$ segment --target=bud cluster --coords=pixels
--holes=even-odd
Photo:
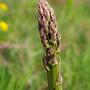
[[[46,50],[47,51],[51,54],[50,55],[57,53],[55,52],[60,52],[60,35],[58,31],[57,30],[57,25],[56,18],[54,12],[47,2],[46,0],[39,0],[39,21],[38,19],[39,26],[39,30],[41,38],[41,41],[43,45]]]

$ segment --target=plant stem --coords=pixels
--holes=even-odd
[[[52,66],[53,65],[49,64],[49,69],[51,70],[47,71],[48,82],[48,86],[49,90],[62,90],[61,76],[60,76],[59,72],[60,68],[59,70],[59,64],[58,63]],[[59,79],[60,79],[60,80],[59,81]]]
[[[62,81],[60,71],[61,73],[60,69],[61,70],[60,68],[61,60],[59,60],[58,55],[60,52],[60,41],[61,37],[59,32],[57,30],[57,26],[56,19],[53,9],[51,8],[46,0],[39,0],[39,17],[38,21],[39,25],[39,29],[41,40],[42,43],[45,50],[45,54],[43,59],[44,65],[45,68],[47,72],[48,84],[48,90],[62,90]]]

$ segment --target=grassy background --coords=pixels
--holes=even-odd
[[[28,48],[8,48],[4,49],[0,48],[0,90],[47,90],[47,80],[46,73],[43,66],[42,60],[43,54],[44,52],[40,41],[40,37],[38,32],[37,15],[37,0],[0,0],[0,2],[5,2],[9,7],[9,11],[2,16],[0,16],[0,19],[2,19],[8,22],[9,26],[9,31],[7,32],[1,32],[0,30],[0,45],[4,44],[8,44],[13,45],[11,44],[18,45],[23,45],[27,47]],[[90,90],[90,39],[90,1],[88,0],[72,0],[66,0],[66,3],[62,0],[60,2],[52,0],[50,1],[49,1],[54,9],[57,17],[58,26],[58,30],[61,32],[62,38],[61,52],[62,64],[63,88],[63,90]]]

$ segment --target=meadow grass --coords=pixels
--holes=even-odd
[[[0,1],[4,2],[9,6],[9,10],[4,16],[0,16],[0,20],[1,19],[5,20],[9,25],[9,28],[8,32],[1,32],[0,30],[0,46],[1,44],[2,43],[6,44],[8,43],[13,44],[26,45],[27,48],[9,48],[1,49],[0,47],[0,90],[47,90],[47,80],[46,73],[43,66],[42,59],[44,51],[43,51],[42,47],[38,30],[37,17],[37,0],[0,0]],[[64,5],[51,5],[54,7],[56,14],[58,22],[58,30],[60,30],[62,37],[62,42],[61,48],[62,48],[61,52],[62,62],[62,66],[63,86],[63,90],[90,90],[90,64],[90,36],[90,12],[90,7],[89,3],[81,3],[76,6],[71,4],[74,4],[69,2]]]

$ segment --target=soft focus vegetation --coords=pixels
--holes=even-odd
[[[6,13],[0,14],[0,20],[3,20],[7,22],[9,26],[9,31],[5,32],[0,31],[0,90],[47,90],[47,76],[43,66],[42,60],[43,54],[44,52],[40,41],[40,37],[38,32],[37,13],[37,0],[0,0],[0,2],[5,2],[8,6],[8,10]],[[57,0],[54,3],[54,0],[49,1],[54,9],[56,14],[58,25],[58,29],[61,33],[62,37],[61,46],[62,69],[63,81],[63,90],[90,90],[90,62],[90,1],[88,0],[73,0],[74,2],[71,0],[67,0],[67,2],[63,2],[66,0],[61,0],[61,2],[57,2],[59,1]],[[5,46],[9,45],[7,48],[3,47],[4,44]],[[19,45],[19,48],[18,48],[14,45]]]

